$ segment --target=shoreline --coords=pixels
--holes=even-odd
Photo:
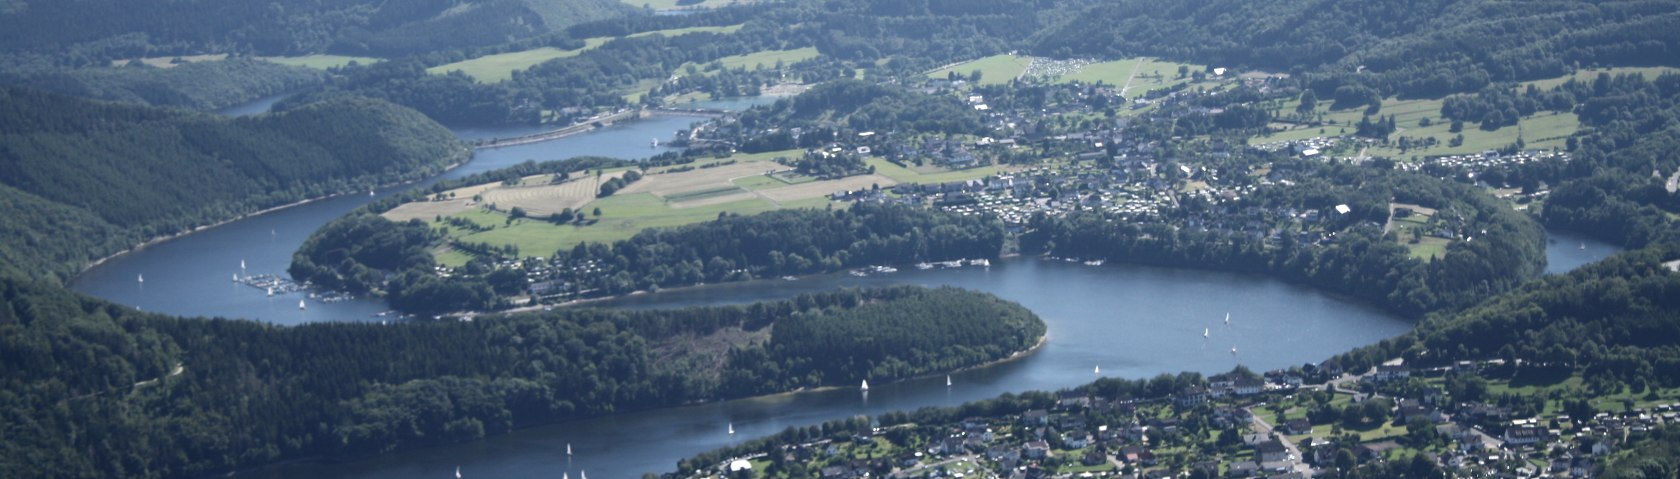
[[[81,267],[76,274],[70,277],[66,284],[73,284],[89,271],[122,256],[150,247],[235,222],[287,209],[325,200],[348,196],[357,193],[346,192],[316,197],[307,198],[294,202],[262,209],[168,235],[157,236],[141,242],[133,246],[89,262]],[[395,187],[417,183],[449,172],[471,161],[473,155],[468,155],[467,159],[446,165],[442,170],[420,179],[377,185],[374,189]]]

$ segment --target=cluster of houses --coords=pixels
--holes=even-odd
[[[1001,417],[973,417],[940,427],[917,448],[895,448],[887,455],[847,455],[840,445],[828,441],[782,448],[788,459],[823,465],[816,469],[823,479],[964,477],[1030,479],[1057,477],[1122,477],[1141,478],[1194,477],[1291,479],[1333,474],[1338,455],[1350,451],[1360,464],[1424,458],[1454,477],[1551,478],[1591,478],[1599,464],[1629,440],[1680,420],[1680,403],[1662,404],[1575,420],[1565,415],[1549,418],[1515,418],[1505,407],[1477,402],[1452,403],[1438,388],[1423,388],[1412,397],[1391,396],[1393,424],[1428,423],[1447,446],[1415,447],[1401,433],[1350,445],[1314,432],[1314,423],[1298,418],[1272,425],[1254,413],[1269,401],[1285,400],[1309,379],[1334,378],[1324,386],[1362,402],[1415,376],[1447,374],[1481,366],[1476,364],[1416,371],[1402,364],[1385,364],[1354,377],[1342,377],[1339,365],[1327,361],[1308,374],[1299,369],[1270,371],[1259,377],[1232,373],[1208,377],[1203,385],[1187,388],[1163,400],[1114,400],[1077,391],[1061,391],[1054,406]],[[1204,449],[1172,436],[1203,428],[1240,431],[1241,443],[1234,454],[1203,455]],[[851,437],[854,447],[875,447],[880,428]],[[706,473],[728,471],[729,461]],[[1358,385],[1364,392],[1341,390]]]

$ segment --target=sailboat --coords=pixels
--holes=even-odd
[[[139,274],[137,277],[137,282],[141,283],[145,283],[144,282],[143,274]]]
[[[1579,249],[1580,250],[1585,250],[1586,248],[1584,242],[1580,244]]]
[[[1210,330],[1208,328],[1204,328],[1204,338],[1208,338],[1210,334]]]
[[[946,386],[948,387],[952,386],[952,381],[951,377],[947,374],[946,381]]]
[[[240,269],[243,271],[247,269],[245,260],[242,259],[240,265]]]
[[[460,471],[460,467],[458,466],[455,472],[455,478],[460,479],[462,476]]]
[[[1230,314],[1228,311],[1226,315],[1224,321],[1226,325],[1230,325]]]
[[[1100,375],[1100,365],[1094,368],[1094,374],[1096,374]]]
[[[865,391],[869,390],[869,386],[867,380],[863,380],[861,386],[861,390]]]
[[[232,277],[231,281],[236,282],[238,282],[238,275],[236,274],[235,273]]]
[[[573,455],[571,443],[567,443],[566,448],[566,453],[569,457]]]
[[[732,422],[728,424],[728,430],[727,430],[729,435],[733,435],[735,434],[735,430],[733,428]]]
[[[268,287],[267,290],[267,296],[268,296],[272,297],[274,293],[272,287]]]
[[[1232,347],[1231,350],[1231,354],[1236,355],[1237,353],[1238,352],[1236,347]]]
[[[298,306],[300,310],[306,310],[306,304],[304,300],[300,300]]]
[[[585,471],[581,470],[580,471],[580,479],[587,479],[587,476]]]

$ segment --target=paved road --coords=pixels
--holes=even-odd
[[[1280,433],[1277,437],[1286,448],[1293,464],[1293,470],[1302,474],[1308,478],[1313,478],[1313,468],[1301,461],[1304,456],[1296,444]],[[1273,426],[1263,419],[1262,414],[1255,414],[1251,407],[1248,411],[1251,416],[1251,428],[1257,433],[1269,436],[1273,430]]]

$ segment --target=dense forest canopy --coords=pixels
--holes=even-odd
[[[117,68],[96,67],[72,69],[50,68],[12,68],[0,73],[0,82],[48,91],[60,94],[94,99],[206,110],[223,108],[269,95],[275,95],[322,84],[326,81],[328,75],[323,71],[248,58],[230,58],[222,61],[192,62],[161,68],[134,61]]]
[[[2,222],[19,234],[0,237],[0,255],[7,267],[33,275],[56,276],[75,271],[89,261],[156,236],[173,234],[240,215],[305,199],[426,177],[466,158],[467,150],[450,132],[413,111],[375,100],[349,98],[304,106],[285,113],[233,119],[176,110],[82,100],[24,89],[0,89],[0,196],[11,207]]]
[[[1033,41],[1033,52],[1061,57],[1155,55],[1225,65],[1305,74],[1305,80],[1324,95],[1344,86],[1370,87],[1383,94],[1428,97],[1477,90],[1492,82],[1553,78],[1586,65],[1671,65],[1680,63],[1680,53],[1669,46],[1680,40],[1680,4],[1661,0],[1504,2],[1487,0],[1375,1],[1354,0],[1253,2],[1214,0],[1175,2],[1134,0],[1104,3],[1084,11],[1073,20],[1042,32]]]
[[[883,381],[969,366],[1000,359],[1030,347],[1046,332],[1043,322],[1024,308],[982,293],[910,287],[839,291],[751,305],[660,311],[569,309],[478,320],[381,324],[329,323],[281,327],[239,320],[174,318],[139,312],[42,283],[0,278],[0,367],[5,367],[0,409],[8,440],[0,443],[0,474],[10,477],[195,477],[307,455],[343,456],[475,439],[521,427],[592,415],[872,379]],[[857,348],[857,340],[890,331],[903,348]],[[692,338],[718,338],[714,347],[691,346]]]
[[[27,52],[52,57],[58,64],[80,66],[106,63],[112,59],[203,53],[248,53],[278,55],[328,52],[345,53],[404,54],[434,50],[495,44],[557,31],[573,24],[634,12],[628,4],[615,0],[484,0],[415,0],[396,2],[361,0],[326,2],[289,0],[150,1],[96,0],[65,2],[34,0],[14,0],[0,6],[0,50],[13,53]]]

